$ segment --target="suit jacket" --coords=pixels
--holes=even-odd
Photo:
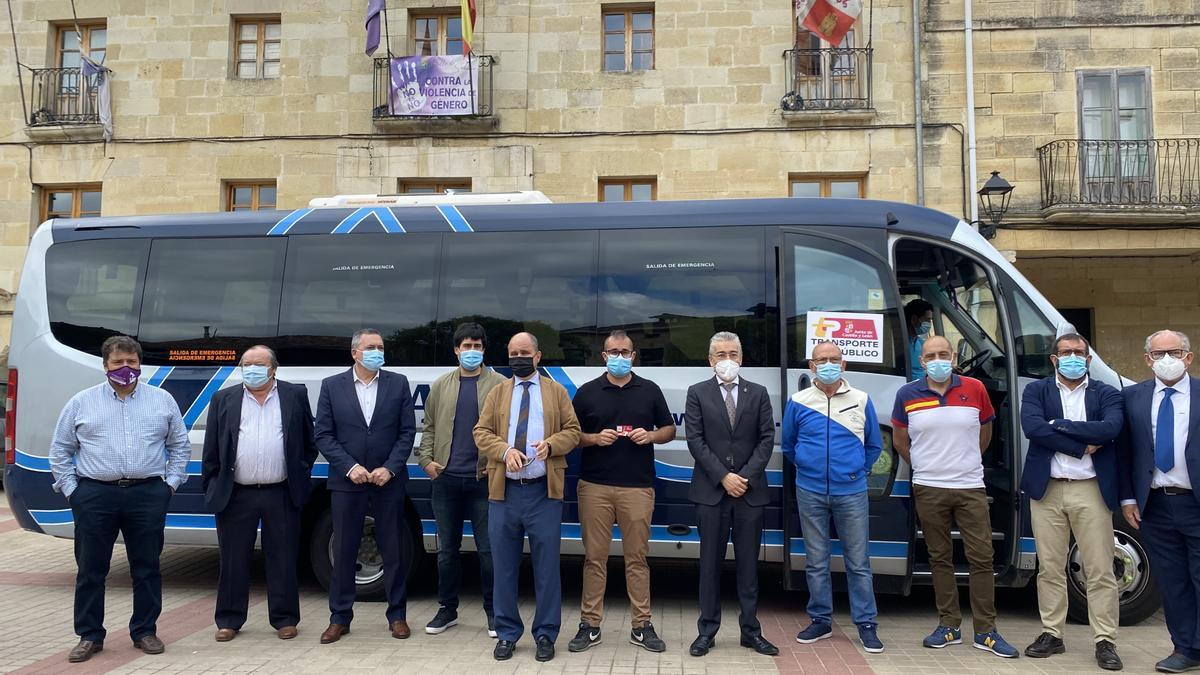
[[[542,402],[544,438],[550,445],[550,453],[545,461],[548,497],[553,499],[563,500],[565,480],[566,456],[579,445],[580,427],[568,393],[560,384],[543,375],[540,379]],[[489,487],[489,499],[499,501],[505,500],[505,472],[504,456],[510,447],[508,440],[508,428],[515,383],[513,377],[492,388],[486,399],[473,435],[481,455],[487,456],[487,472]]]
[[[724,399],[724,393],[714,377],[693,385],[687,391],[685,415],[685,429],[689,450],[696,461],[688,497],[697,504],[716,505],[726,493],[720,481],[728,472],[736,473],[749,480],[749,488],[742,498],[751,506],[766,506],[769,497],[765,470],[773,450],[775,427],[769,395],[765,387],[741,377],[739,385],[734,427],[730,425]]]
[[[1084,393],[1087,421],[1065,420],[1060,391],[1054,375],[1029,384],[1023,393],[1021,405],[1021,424],[1024,435],[1029,439],[1029,448],[1025,459],[1020,487],[1031,499],[1042,499],[1051,478],[1050,473],[1054,455],[1060,453],[1076,458],[1083,458],[1087,445],[1100,445],[1100,449],[1091,455],[1101,493],[1110,511],[1119,509],[1119,476],[1116,442],[1124,425],[1124,408],[1121,394],[1116,388],[1091,378]]]
[[[413,399],[407,378],[403,375],[384,370],[379,371],[375,406],[370,426],[366,423],[355,388],[353,369],[323,379],[315,422],[315,439],[318,450],[330,463],[327,489],[343,491],[364,491],[368,486],[354,483],[346,476],[356,463],[369,471],[383,466],[394,475],[393,481],[408,481],[407,460],[412,451],[415,437],[415,416]]]
[[[207,508],[216,514],[224,510],[232,492],[240,431],[242,407],[245,390],[243,386],[235,386],[216,392],[209,406],[203,447],[202,484]],[[313,417],[305,385],[276,380],[281,417],[288,488],[294,507],[301,508],[308,499],[311,489],[311,469],[318,453],[314,442]]]
[[[1136,499],[1139,510],[1144,512],[1148,498],[1155,469],[1154,454],[1155,443],[1151,415],[1156,380],[1152,379],[1125,388],[1122,392],[1125,406],[1125,427],[1118,444],[1118,453],[1121,466],[1120,495],[1121,500]],[[1188,376],[1190,380],[1191,394],[1189,425],[1185,455],[1188,474],[1194,489],[1193,495],[1200,502],[1200,378]]]

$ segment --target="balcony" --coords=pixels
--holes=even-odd
[[[101,124],[97,102],[100,75],[84,77],[80,68],[45,68],[32,70],[32,93],[31,108],[27,131],[31,137],[55,137],[69,134],[71,138],[100,137],[103,131]]]
[[[1055,140],[1038,149],[1041,184],[1041,205],[1043,216],[1050,222],[1101,223],[1145,223],[1200,222],[1200,139],[1195,138],[1136,140]]]
[[[377,125],[406,127],[417,126],[424,128],[431,124],[485,127],[494,126],[497,122],[493,105],[493,67],[495,60],[491,55],[471,55],[471,67],[457,68],[460,57],[429,57],[418,64],[412,59],[404,57],[394,59],[374,58],[374,73],[372,119]],[[452,74],[430,62],[435,59],[457,60]]]
[[[842,48],[798,49],[784,51],[786,79],[788,89],[781,101],[782,117],[788,121],[862,121],[873,117],[871,89],[872,48]]]

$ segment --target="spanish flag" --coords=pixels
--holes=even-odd
[[[473,35],[473,31],[476,19],[476,0],[461,0],[461,16],[463,47],[463,55],[468,55],[472,52]]]

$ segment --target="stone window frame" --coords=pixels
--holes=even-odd
[[[633,201],[633,190],[634,186],[648,185],[650,189],[650,201],[657,201],[657,176],[627,176],[625,177],[599,177],[597,183],[598,187],[597,202],[605,202],[605,187],[623,186],[623,197],[621,201],[628,202]]]
[[[606,72],[638,72],[656,69],[656,33],[657,23],[654,3],[635,3],[637,4],[602,5],[601,10],[600,35],[601,45],[601,71]],[[605,24],[609,16],[623,16],[623,69],[608,69],[607,64],[607,56],[621,53],[614,50],[608,50],[606,45],[607,37],[622,34],[615,31],[608,31]],[[639,34],[650,34],[650,46],[648,50],[634,50],[634,37]],[[634,15],[650,15],[650,29],[634,30]],[[634,54],[648,54],[650,63],[648,68],[633,68]]]
[[[39,185],[39,224],[51,218],[83,218],[100,217],[101,213],[100,209],[92,210],[83,210],[83,193],[96,193],[101,195],[101,209],[103,200],[101,183],[72,183],[70,184],[61,184]],[[51,195],[66,192],[72,193],[72,204],[70,212],[54,212],[50,210]]]
[[[268,80],[279,79],[281,75],[282,37],[282,24],[280,15],[233,15],[233,23],[231,63],[231,72],[233,79],[246,80]],[[254,45],[255,52],[254,59],[242,58],[241,49],[243,45]],[[242,76],[241,65],[254,63],[255,69],[255,76]],[[255,27],[255,36],[253,40],[242,36],[243,28]],[[276,55],[280,58],[268,59],[266,52],[269,45],[276,45]],[[275,27],[277,34],[273,37],[267,36],[270,27]],[[274,74],[267,74],[269,64],[274,66]]]
[[[445,194],[447,190],[454,190],[460,192],[472,192],[472,178],[458,178],[444,177],[436,178],[398,179],[397,194],[421,194],[440,195]]]
[[[831,196],[833,183],[858,183],[858,198],[866,198],[866,187],[867,175],[856,173],[851,174],[839,173],[822,174],[818,173],[791,173],[788,177],[788,197],[797,197],[794,187],[798,184],[819,184],[819,198],[826,198]]]
[[[229,212],[241,211],[276,210],[278,198],[277,189],[277,181],[268,179],[257,179],[255,180],[233,180],[225,182],[222,209]],[[236,201],[236,194],[239,189],[250,188],[250,203]],[[271,202],[262,201],[262,194],[263,188],[270,188],[275,190],[275,200]]]
[[[409,42],[408,46],[410,55],[417,56],[446,55],[461,55],[464,43],[461,25],[461,9],[457,7],[436,9],[410,10],[408,16]],[[436,21],[436,36],[433,40],[427,39],[419,39],[417,27],[419,21]],[[436,43],[436,51],[428,54],[418,50],[418,43],[429,44]],[[458,37],[452,38],[449,34],[449,25],[452,20],[458,20],[459,24]],[[458,44],[458,50],[452,51],[448,48],[453,42]]]

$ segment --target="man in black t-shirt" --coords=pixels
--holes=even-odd
[[[614,522],[620,526],[628,592],[633,615],[630,642],[656,653],[667,649],[650,622],[649,570],[646,561],[655,496],[654,443],[664,443],[675,437],[676,427],[659,386],[635,374],[631,370],[635,354],[631,338],[618,329],[605,340],[603,354],[608,372],[580,387],[572,402],[582,430],[580,443],[582,463],[577,495],[585,556],[580,626],[576,637],[567,645],[570,652],[582,651],[601,642],[600,624],[606,587],[606,570]]]

